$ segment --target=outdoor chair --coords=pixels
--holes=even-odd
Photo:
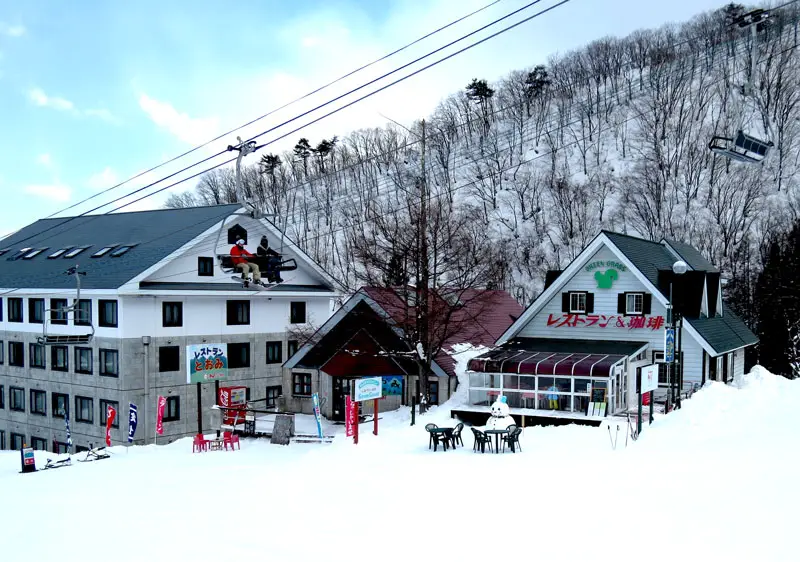
[[[194,435],[193,444],[193,452],[200,452],[208,450],[208,442],[202,434]]]
[[[480,445],[480,451],[485,454],[485,446],[488,444],[491,453],[493,450],[492,445],[491,438],[484,433],[471,427],[471,429],[474,435],[474,441],[473,452],[476,452]]]
[[[522,452],[521,446],[519,441],[519,437],[522,432],[522,428],[515,426],[509,426],[509,433],[502,437],[503,443],[503,452],[505,449],[505,445],[508,444],[514,454],[517,448]]]
[[[463,423],[458,423],[455,427],[452,433],[452,446],[455,450],[457,442],[463,446],[463,441],[461,435],[464,425]]]
[[[231,450],[234,450],[234,443],[240,450],[240,443],[238,435],[228,431],[223,433],[223,442],[226,452],[230,444]]]
[[[440,442],[443,446],[445,451],[447,450],[449,439],[445,433],[435,433],[431,430],[438,429],[438,425],[430,423],[425,426],[425,429],[429,432],[430,436],[429,445],[429,450],[433,444],[434,452],[438,450],[438,445]]]

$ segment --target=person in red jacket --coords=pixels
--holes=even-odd
[[[253,276],[253,281],[256,283],[261,284],[261,275],[260,270],[257,264],[251,262],[246,258],[255,257],[244,248],[244,239],[238,239],[232,248],[230,253],[234,266],[242,271],[242,277],[247,283],[249,280],[248,272],[252,272]]]

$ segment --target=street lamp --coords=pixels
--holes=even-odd
[[[683,371],[682,356],[680,359],[680,375],[676,366],[681,353],[681,348],[682,316],[680,312],[676,312],[673,297],[673,284],[671,279],[670,284],[670,296],[671,324],[674,331],[676,342],[675,350],[673,354],[672,369],[673,376],[677,390],[677,397],[673,392],[672,382],[670,382],[670,392],[673,393],[673,398],[676,408],[681,408],[681,400],[680,396],[683,379]],[[672,267],[673,273],[677,276],[681,276],[687,272],[689,268],[688,264],[681,260],[677,260]]]

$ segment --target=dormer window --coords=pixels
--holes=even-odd
[[[64,254],[64,258],[71,258],[76,256],[82,252],[83,251],[90,247],[91,246],[81,246],[75,248]]]
[[[111,246],[107,246],[103,247],[92,255],[91,257],[95,258],[104,256],[105,255],[116,247],[116,245],[109,245]]]
[[[62,248],[53,253],[48,256],[48,259],[55,259],[61,256],[66,253],[66,252],[72,248],[72,246],[67,246],[69,247]]]
[[[243,239],[246,245],[247,243],[247,232],[245,228],[238,224],[237,224],[228,229],[228,244],[235,244],[238,239]]]
[[[111,257],[117,257],[121,256],[127,252],[135,246],[135,244],[130,244],[128,245],[124,245],[120,246],[115,250],[111,253]]]
[[[33,258],[45,251],[48,248],[38,248],[30,251],[24,255],[22,259],[28,260]]]

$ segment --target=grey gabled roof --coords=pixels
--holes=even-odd
[[[73,218],[66,217],[40,220],[18,231],[0,242],[0,249],[12,248],[9,252],[0,257],[0,288],[15,288],[68,289],[76,287],[74,278],[64,275],[64,271],[77,263],[88,274],[80,279],[82,287],[89,289],[116,289],[172,253],[240,208],[239,204],[94,215]],[[98,258],[89,257],[97,250],[111,244],[138,244],[133,249],[118,257],[108,255]],[[75,257],[48,259],[49,255],[62,247],[91,246]],[[13,259],[18,250],[26,247],[48,249],[30,260]]]
[[[669,251],[663,244],[623,234],[607,231],[602,232],[634,265],[654,286],[659,287],[659,270],[671,270],[675,259]]]
[[[758,338],[737,315],[735,315],[727,305],[723,303],[723,316],[718,316],[711,318],[705,317],[687,320],[719,355],[733,350],[758,343]]]
[[[713,266],[696,248],[688,244],[670,239],[665,239],[666,243],[694,270],[710,272],[718,272],[718,269]]]
[[[722,316],[704,317],[687,320],[719,355],[720,354],[743,347],[755,344],[759,341],[742,320],[731,311],[727,306],[723,305]],[[665,244],[607,231],[603,231],[610,241],[620,249],[636,268],[642,272],[655,287],[659,287],[658,270],[671,270],[675,259]],[[666,243],[685,261],[695,270],[710,272],[719,272],[696,249],[687,244],[664,239]]]

